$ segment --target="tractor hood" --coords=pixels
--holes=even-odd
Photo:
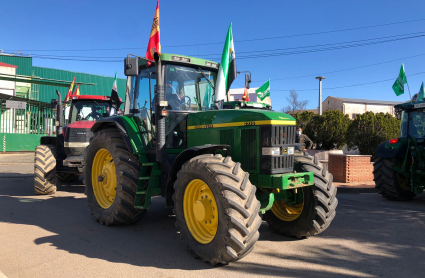
[[[67,124],[67,128],[85,128],[89,129],[94,125],[95,121],[81,120],[82,121],[77,121],[72,123],[68,125]]]
[[[189,129],[196,129],[220,127],[243,126],[270,125],[296,125],[296,120],[291,116],[287,114],[273,111],[249,109],[226,109],[224,110],[216,110],[189,114],[187,124]]]

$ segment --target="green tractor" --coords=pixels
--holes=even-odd
[[[299,238],[313,236],[327,229],[334,217],[337,204],[336,188],[332,183],[332,176],[318,160],[305,153],[295,151],[295,119],[286,114],[260,109],[217,109],[214,99],[214,89],[220,64],[199,58],[164,53],[155,57],[155,62],[139,57],[126,57],[125,62],[125,73],[128,78],[128,90],[126,95],[124,116],[111,117],[98,120],[92,128],[93,136],[86,152],[85,176],[86,192],[90,208],[96,220],[105,225],[119,225],[132,223],[143,217],[150,207],[152,196],[163,196],[167,207],[173,208],[181,238],[196,257],[213,265],[237,261],[252,251],[259,236],[259,228],[262,223],[261,213],[272,229],[278,233]]]
[[[376,159],[374,165],[374,178],[378,192],[385,198],[392,200],[404,201],[410,200],[416,195],[422,193],[425,186],[425,100],[415,101],[400,104],[395,106],[396,113],[401,115],[400,137],[386,141],[380,144],[376,151]]]

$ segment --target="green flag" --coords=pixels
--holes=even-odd
[[[425,99],[425,93],[424,84],[423,81],[418,95],[417,101],[424,101]]]
[[[402,64],[400,70],[399,76],[398,77],[394,83],[392,87],[394,91],[397,96],[402,95],[404,92],[404,84],[408,83],[407,82],[406,76],[405,73],[404,64]]]
[[[262,101],[267,97],[270,96],[270,79],[259,88],[255,91],[259,99]]]
[[[222,107],[221,106],[222,101],[226,99],[227,93],[232,83],[235,79],[237,75],[234,44],[232,30],[232,23],[231,23],[228,30],[223,50],[222,55],[221,62],[219,68],[215,90],[215,97],[218,107]]]

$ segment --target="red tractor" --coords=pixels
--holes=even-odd
[[[62,102],[60,93],[56,91],[58,98],[51,101],[51,107],[56,109],[57,113],[56,122],[56,136],[45,136],[41,138],[40,145],[36,147],[35,153],[34,174],[34,189],[36,194],[43,195],[48,195],[56,193],[56,181],[65,182],[70,182],[77,181],[79,176],[83,174],[85,151],[90,139],[93,135],[91,128],[94,124],[96,120],[116,115],[122,102],[117,93],[113,92],[110,97],[108,96],[84,95],[72,96],[70,101]]]

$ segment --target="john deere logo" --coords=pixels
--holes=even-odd
[[[287,118],[280,116],[279,117],[280,119],[284,120],[288,119]]]

